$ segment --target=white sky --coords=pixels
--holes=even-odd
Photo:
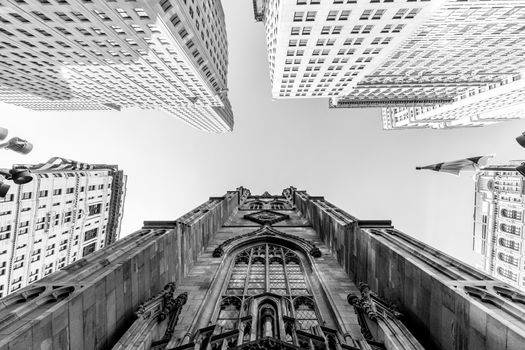
[[[513,139],[525,129],[525,121],[510,122],[482,128],[440,130],[383,131],[378,109],[348,109],[328,110],[328,99],[280,100],[272,101],[263,24],[254,22],[251,1],[223,0],[226,15],[230,56],[229,73],[229,96],[234,109],[235,129],[234,133],[215,135],[195,130],[177,119],[161,112],[133,109],[117,112],[36,112],[0,103],[0,125],[10,130],[10,136],[18,136],[33,141],[35,148],[31,154],[24,156],[2,150],[0,166],[7,167],[14,163],[40,163],[55,155],[84,162],[116,164],[128,174],[128,189],[121,237],[139,229],[144,220],[174,220],[213,196],[219,196],[241,185],[248,187],[253,193],[271,192],[275,194],[292,185],[313,195],[323,195],[329,201],[361,219],[392,219],[396,227],[413,236],[467,262],[473,263],[472,244],[474,185],[471,175],[456,176],[414,170],[415,166],[485,154],[497,154],[496,162],[525,158],[525,151]]]

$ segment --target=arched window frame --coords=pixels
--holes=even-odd
[[[308,255],[298,247],[291,248],[284,244],[263,242],[252,242],[242,247],[238,247],[230,253],[231,259],[220,293],[211,322],[216,324],[220,319],[220,306],[223,299],[234,295],[230,293],[230,286],[238,285],[239,277],[238,271],[245,271],[244,290],[242,296],[238,287],[235,296],[241,298],[242,304],[236,328],[243,331],[247,324],[242,321],[250,317],[250,340],[255,340],[260,334],[260,328],[258,322],[258,309],[262,303],[271,300],[281,306],[277,308],[277,316],[279,325],[283,325],[286,331],[281,335],[289,341],[293,341],[286,334],[287,319],[293,319],[297,316],[293,301],[299,297],[309,298],[314,306],[316,321],[310,320],[310,325],[317,326],[322,324],[323,320],[318,308],[318,303],[311,287],[311,282],[308,274],[311,270],[311,262]],[[264,263],[264,288],[250,288],[250,277],[254,274],[251,270],[253,263]],[[274,279],[271,273],[271,264],[278,261],[283,265],[283,273],[286,290],[280,292],[278,288],[271,287],[281,287],[282,279]],[[291,283],[288,273],[297,273],[298,268],[304,280],[294,280],[298,283]],[[260,255],[254,256],[255,249],[265,246],[265,260]],[[280,256],[270,256],[270,247],[280,249]],[[312,327],[308,330],[301,329],[315,335],[318,331],[316,327]],[[244,343],[249,341],[244,333],[242,337]],[[296,320],[295,328],[300,329],[296,326],[302,319]],[[254,286],[260,287],[257,283],[260,279],[255,281]],[[276,295],[275,299],[271,299],[271,295]],[[279,327],[279,332],[284,328]],[[303,285],[307,288],[301,289]]]
[[[517,267],[519,264],[519,258],[507,253],[499,252],[498,255],[498,260],[505,262],[509,264]]]
[[[497,270],[498,274],[501,276],[511,280],[515,282],[518,280],[518,275],[517,273],[513,271],[502,267],[498,267]]]
[[[499,238],[498,242],[500,246],[516,251],[520,251],[520,243],[509,239],[503,238]]]

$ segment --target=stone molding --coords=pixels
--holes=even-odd
[[[269,226],[265,226],[257,230],[228,239],[215,248],[213,252],[213,257],[220,257],[229,252],[236,246],[241,243],[257,239],[274,238],[278,238],[297,244],[306,253],[308,253],[315,258],[319,258],[322,254],[319,248],[312,243],[310,241],[300,237],[281,232]]]
[[[244,215],[244,219],[263,225],[272,225],[279,222],[284,221],[289,219],[290,217],[289,215],[266,209],[253,213]]]

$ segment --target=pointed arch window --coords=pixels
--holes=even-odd
[[[309,284],[305,269],[299,256],[292,250],[281,246],[265,243],[248,248],[238,253],[235,257],[233,266],[226,286],[220,301],[217,315],[216,324],[221,327],[222,333],[233,330],[238,330],[243,333],[241,337],[244,342],[265,337],[283,338],[290,342],[295,341],[290,329],[297,329],[312,334],[319,334],[319,318],[314,299]],[[285,329],[285,334],[280,335],[280,329]]]

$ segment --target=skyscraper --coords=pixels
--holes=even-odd
[[[490,349],[523,349],[525,329],[521,302],[525,296],[506,284],[418,241],[394,228],[389,220],[359,220],[324,199],[290,187],[277,195],[266,193],[256,195],[241,187],[220,197],[213,197],[176,221],[146,221],[142,229],[2,300],[0,307],[0,349],[23,349],[48,347],[55,349],[170,349],[291,349],[355,350]]]
[[[118,1],[46,0],[28,0],[24,1],[3,1],[0,16],[0,101],[37,110],[115,110],[131,107],[162,110],[181,119],[194,127],[211,132],[231,131],[233,127],[233,115],[227,96],[227,43],[223,11],[220,0],[208,0],[203,2],[166,0],[153,2],[143,0],[123,2]]]
[[[525,290],[525,259],[524,236],[525,226],[524,222],[525,200],[525,178],[514,169],[520,162],[514,164],[502,165],[495,165],[482,169],[476,176],[476,187],[474,217],[474,226],[473,249],[479,255],[478,267],[496,277],[515,287]]]
[[[27,166],[33,174],[33,182],[18,186],[12,185],[6,197],[0,200],[0,296],[5,296],[95,251],[113,243],[118,239],[123,212],[126,187],[126,177],[116,165],[86,164],[59,158],[52,158],[47,163]]]
[[[525,82],[521,75],[515,75],[496,83],[482,87],[470,88],[464,93],[457,96],[452,103],[443,105],[402,107],[402,106],[387,107],[382,109],[383,125],[384,129],[430,128],[443,129],[441,128],[473,127],[494,124],[500,122],[525,118]]]
[[[292,1],[254,0],[255,19],[265,24],[273,97],[281,98],[330,97],[330,108],[359,107],[408,108],[419,112],[452,103],[461,95],[478,88],[486,89],[518,74],[525,68],[525,34],[521,29],[525,9],[523,0],[503,2],[475,0],[466,2],[454,0],[436,0],[425,2],[392,2],[344,0],[296,0]],[[463,119],[464,115],[460,111],[457,117],[440,120],[445,123]],[[484,124],[485,120],[479,120],[477,125]],[[391,109],[383,114],[393,114]]]

